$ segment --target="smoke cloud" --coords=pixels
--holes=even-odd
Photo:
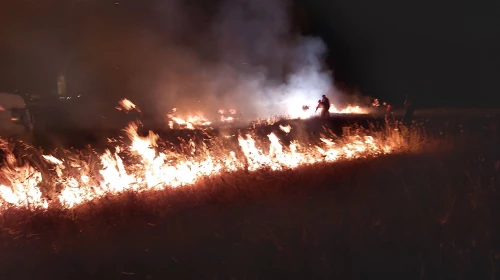
[[[156,71],[140,71],[151,75],[148,79],[142,75],[133,79],[133,86],[138,90],[145,89],[146,104],[154,105],[154,110],[159,114],[164,114],[173,107],[187,113],[200,110],[209,115],[216,114],[218,109],[237,109],[243,117],[248,118],[288,114],[290,107],[299,108],[303,105],[315,105],[322,94],[332,93],[333,82],[330,73],[322,63],[327,50],[325,44],[318,38],[304,37],[292,32],[291,6],[284,0],[229,0],[216,2],[206,11],[191,7],[181,1],[170,1],[155,7],[157,15],[164,20],[160,34],[156,34],[161,40],[143,49],[143,54],[151,54],[149,67]]]
[[[13,28],[0,28],[0,33],[5,40],[4,49],[15,50],[18,59],[14,60],[8,71],[16,85],[28,85],[26,73],[30,72],[33,79],[43,79],[44,83],[32,83],[33,92],[39,90],[39,84],[54,84],[59,73],[65,73],[69,94],[88,96],[97,101],[102,100],[115,103],[125,97],[135,102],[152,117],[162,119],[174,106],[180,112],[188,113],[202,111],[210,117],[216,115],[219,109],[236,109],[244,118],[250,118],[288,114],[290,108],[299,108],[304,105],[315,105],[322,94],[328,94],[332,99],[336,97],[331,74],[323,64],[327,48],[321,39],[301,36],[292,30],[292,0],[154,0],[145,2],[132,0],[111,1],[95,0],[77,1],[51,0],[42,4],[11,3],[0,13],[6,21],[13,20],[20,23]]]

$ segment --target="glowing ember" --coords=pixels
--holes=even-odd
[[[74,158],[59,159],[51,155],[42,156],[53,175],[43,177],[40,171],[27,164],[20,166],[12,155],[8,159],[5,166],[0,170],[0,207],[4,209],[11,207],[45,208],[59,206],[71,208],[88,201],[108,195],[129,191],[141,192],[190,185],[205,177],[240,170],[254,171],[260,169],[283,170],[323,162],[333,162],[338,160],[363,157],[389,153],[402,146],[402,137],[397,133],[378,138],[367,136],[359,136],[347,137],[336,142],[327,138],[321,138],[321,144],[316,146],[294,141],[287,147],[282,144],[275,133],[269,133],[268,138],[269,142],[256,141],[251,134],[238,136],[239,151],[220,148],[211,150],[203,146],[196,146],[193,141],[188,142],[189,151],[182,154],[170,151],[157,151],[159,136],[151,132],[144,138],[137,133],[138,126],[132,122],[125,130],[131,141],[129,146],[115,146],[114,151],[108,150],[100,155],[98,171],[86,160]],[[43,184],[55,185],[59,191],[50,201],[44,197],[41,188]],[[279,127],[287,133],[292,129],[289,125]]]

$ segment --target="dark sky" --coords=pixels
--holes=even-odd
[[[410,94],[424,103],[447,104],[445,103],[483,104],[500,103],[496,97],[500,92],[500,16],[500,2],[490,1],[402,1],[384,0],[380,1],[355,0],[351,1],[302,1],[309,15],[315,15],[311,20],[314,31],[322,35],[330,47],[333,64],[338,70],[338,76],[351,83],[360,86],[363,92],[369,92],[375,96],[396,96],[400,94]]]
[[[497,97],[500,92],[500,13],[500,1],[470,1],[321,0],[296,0],[290,8],[294,15],[293,26],[304,34],[321,36],[329,48],[328,64],[333,70],[336,81],[359,87],[362,93],[393,102],[401,102],[406,93],[423,105],[500,105]],[[4,90],[17,90],[46,94],[55,90],[55,77],[59,71],[66,71],[71,94],[91,92],[102,96],[106,91],[118,95],[136,91],[158,77],[152,74],[138,81],[134,77],[154,71],[156,57],[151,54],[161,47],[167,50],[165,60],[178,63],[179,52],[189,49],[196,54],[196,61],[210,63],[219,59],[220,49],[203,30],[207,22],[211,22],[219,1],[156,1],[131,0],[123,1],[91,0],[13,0],[0,2],[0,88]],[[255,60],[264,59],[262,55],[251,55]],[[171,44],[178,46],[174,57]],[[244,33],[244,29],[236,32]]]

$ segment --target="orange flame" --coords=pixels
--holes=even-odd
[[[317,111],[314,110],[314,107],[305,105],[301,107],[294,103],[293,106],[288,108],[288,118],[295,119],[304,119],[313,117],[319,114],[319,110]],[[367,114],[368,110],[359,106],[353,106],[349,105],[345,108],[339,109],[334,105],[332,104],[329,110],[330,113],[337,114]]]
[[[42,208],[57,207],[72,208],[86,202],[111,194],[116,194],[128,191],[141,192],[190,185],[205,177],[240,170],[256,171],[260,169],[283,170],[323,162],[334,162],[341,159],[357,158],[389,153],[402,146],[403,138],[396,134],[390,137],[352,136],[335,142],[331,139],[323,137],[320,145],[314,146],[293,141],[288,147],[284,146],[274,132],[268,135],[269,144],[257,143],[252,135],[238,135],[238,142],[242,155],[238,157],[236,151],[230,150],[213,151],[203,146],[197,146],[190,140],[191,153],[180,153],[168,151],[160,151],[156,149],[160,137],[152,132],[145,136],[139,136],[137,124],[132,123],[125,130],[132,144],[116,146],[113,151],[107,149],[99,158],[101,166],[96,174],[87,161],[74,159],[59,159],[51,155],[42,156],[46,163],[54,168],[53,178],[43,178],[41,172],[30,165],[16,166],[15,158],[10,157],[7,165],[0,170],[0,178],[4,178],[0,187],[0,209],[12,207]],[[59,193],[49,202],[40,189],[41,183],[60,185]],[[129,154],[135,160],[131,162],[124,159],[124,154]],[[288,125],[280,128],[287,133],[292,129]],[[270,147],[267,149],[259,148],[266,145]]]
[[[115,107],[116,109],[121,111],[122,110],[129,111],[134,109],[139,112],[141,112],[140,110],[134,103],[127,99],[123,99],[119,101],[119,106]]]
[[[188,129],[194,129],[197,127],[206,127],[211,125],[211,122],[205,117],[203,113],[199,112],[194,115],[189,115],[185,118],[177,116],[176,111],[178,110],[175,108],[173,108],[172,113],[168,114],[167,115],[168,120],[168,124],[171,129],[174,129],[174,125],[176,127]]]
[[[236,110],[235,109],[231,109],[227,110],[227,111],[223,109],[219,109],[218,112],[220,115],[220,122],[225,123],[231,123],[235,121],[235,118],[232,116],[226,116],[227,114],[234,115],[236,114]]]

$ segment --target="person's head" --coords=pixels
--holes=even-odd
[[[324,95],[321,96],[324,98],[326,98],[326,96]]]

